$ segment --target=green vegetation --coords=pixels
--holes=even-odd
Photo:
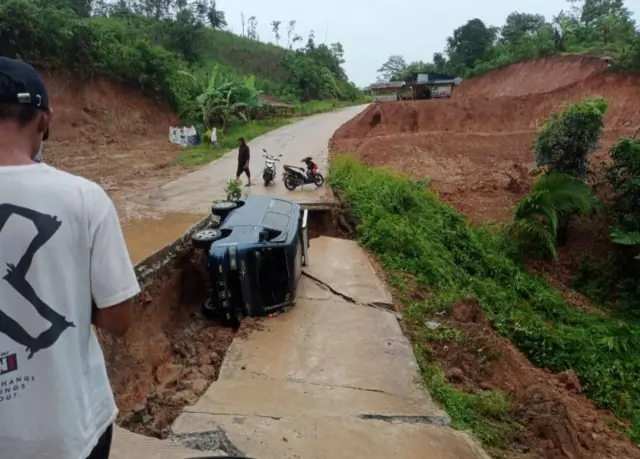
[[[391,56],[379,70],[382,80],[408,80],[413,73],[436,73],[441,72],[458,75],[467,78],[485,73],[493,69],[526,59],[562,53],[582,53],[605,54],[614,58],[618,69],[640,70],[640,38],[630,12],[622,0],[568,0],[568,10],[562,10],[549,21],[542,15],[517,12],[510,13],[502,27],[487,26],[482,20],[475,18],[454,30],[452,36],[448,38],[445,53],[435,53],[431,62],[418,61],[407,64],[400,54]]]
[[[307,116],[315,114],[322,113],[350,106],[356,104],[365,104],[370,102],[370,100],[364,97],[360,97],[354,101],[343,101],[334,99],[322,100],[314,100],[307,102],[296,104],[296,114],[300,116]]]
[[[191,2],[172,0],[121,0],[109,3],[96,0],[5,0],[0,5],[0,30],[4,31],[0,45],[0,55],[21,58],[37,66],[67,70],[81,77],[105,75],[159,96],[168,102],[180,113],[193,113],[195,119],[185,119],[189,122],[196,121],[202,127],[203,105],[195,100],[207,92],[206,103],[229,89],[225,84],[234,86],[233,96],[225,108],[216,108],[217,114],[207,121],[225,124],[224,109],[235,119],[248,112],[237,105],[249,102],[236,92],[251,78],[251,89],[264,91],[293,103],[318,99],[357,100],[361,93],[348,80],[342,68],[344,51],[339,43],[328,45],[315,43],[313,31],[301,47],[302,38],[295,32],[295,21],[290,22],[287,31],[289,49],[260,41],[256,32],[257,18],[249,18],[246,36],[239,36],[222,30],[226,25],[225,15],[212,0],[195,0]],[[212,82],[212,73],[225,74],[223,81],[212,86],[189,84],[195,81]],[[279,41],[279,24],[275,35]],[[200,110],[191,110],[194,106],[200,105]]]
[[[225,134],[218,135],[218,144],[215,148],[205,142],[196,146],[183,148],[178,156],[177,161],[188,166],[200,166],[219,158],[231,150],[237,147],[237,137],[244,137],[247,142],[255,138],[268,132],[290,123],[290,120],[282,118],[276,118],[254,121],[250,125],[232,124]]]
[[[529,274],[518,262],[516,249],[510,239],[487,228],[470,226],[463,215],[440,201],[436,194],[425,188],[423,184],[385,170],[368,167],[349,156],[341,156],[334,161],[330,170],[330,182],[348,203],[351,214],[358,222],[358,238],[361,244],[375,253],[385,269],[398,280],[410,276],[427,299],[408,306],[407,315],[416,337],[420,337],[425,331],[430,311],[469,296],[477,297],[483,310],[498,332],[511,340],[535,365],[555,371],[573,369],[579,378],[587,395],[599,405],[632,424],[629,434],[636,442],[640,439],[640,355],[632,351],[640,338],[640,323],[612,316],[591,314],[567,304],[556,291],[544,282]],[[506,406],[487,419],[487,411],[483,410],[460,394],[445,387],[438,395],[459,424],[489,429],[501,423],[509,424]],[[496,446],[501,436],[498,427],[489,437]],[[419,353],[423,370],[431,369],[423,353]],[[426,371],[425,378],[432,379]]]
[[[558,227],[563,222],[568,222],[569,218],[576,214],[590,215],[594,211],[597,205],[597,200],[589,187],[584,181],[563,173],[553,172],[540,178],[535,184],[531,193],[520,201],[515,211],[514,220],[507,227],[510,237],[516,241],[524,251],[545,255],[550,255],[555,259],[557,258],[556,243],[558,236]]]

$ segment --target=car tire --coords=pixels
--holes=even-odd
[[[201,311],[204,316],[208,319],[215,319],[217,314],[216,315],[216,310],[213,305],[213,302],[211,298],[207,298],[203,304],[202,303]]]
[[[213,215],[220,217],[221,219],[225,218],[228,214],[239,207],[239,205],[237,202],[229,201],[220,201],[218,202],[214,202],[211,207],[211,211]]]
[[[322,174],[320,173],[316,173],[313,178],[313,180],[314,184],[318,187],[321,187],[324,183],[324,178]]]
[[[207,250],[211,245],[214,242],[222,238],[223,236],[221,231],[217,229],[213,228],[209,228],[196,232],[191,236],[192,244],[194,248]]]
[[[288,175],[284,180],[284,184],[286,188],[290,191],[294,191],[297,186],[296,180],[290,175]]]

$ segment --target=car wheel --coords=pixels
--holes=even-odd
[[[229,327],[230,326],[236,330],[238,330],[244,317],[243,311],[239,310],[234,311],[226,313],[225,321]]]
[[[291,176],[289,175],[285,178],[284,183],[285,187],[289,190],[291,191],[295,189],[297,186],[296,180]]]
[[[211,245],[215,241],[222,238],[222,233],[220,230],[212,228],[207,229],[195,232],[191,237],[192,241],[192,245],[196,248],[201,249],[208,249]]]
[[[222,201],[218,202],[213,202],[211,209],[212,214],[222,218],[226,217],[230,212],[238,208],[239,206],[238,202],[228,201]]]
[[[324,183],[324,178],[322,174],[320,173],[316,173],[313,178],[313,180],[314,184],[318,187],[321,187]]]
[[[202,313],[206,318],[210,319],[214,319],[216,316],[216,310],[214,306],[213,302],[211,298],[207,298],[203,304],[201,309]]]

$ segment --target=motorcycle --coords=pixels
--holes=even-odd
[[[324,177],[318,170],[317,165],[310,156],[305,158],[301,162],[306,163],[306,169],[302,167],[288,165],[284,165],[283,181],[286,188],[291,191],[300,186],[313,183],[317,187],[321,187],[324,183]]]
[[[263,171],[263,178],[265,186],[268,186],[270,182],[274,180],[276,176],[276,166],[275,162],[280,160],[276,157],[268,154],[268,153],[264,148],[263,150],[262,150],[265,154],[261,155],[265,158],[265,165]],[[280,157],[283,155],[281,154],[278,156]]]

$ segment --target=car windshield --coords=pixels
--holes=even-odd
[[[287,263],[285,249],[282,247],[268,247],[254,249],[253,257],[255,260],[256,275],[254,279],[255,287],[259,293],[261,301],[264,307],[274,306],[285,302],[290,280]]]

